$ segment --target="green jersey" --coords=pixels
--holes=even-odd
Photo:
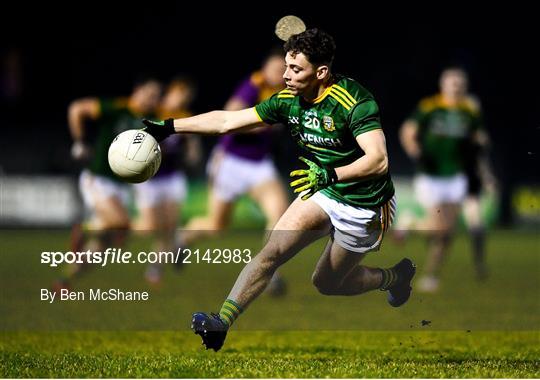
[[[111,143],[118,134],[129,129],[139,129],[141,126],[139,118],[128,108],[126,99],[104,100],[100,99],[100,117],[95,121],[96,131],[95,141],[93,145],[93,155],[88,167],[91,172],[98,175],[104,176],[117,181],[119,180],[112,171],[108,163],[108,150]]]
[[[411,117],[418,125],[418,139],[422,153],[419,163],[419,170],[424,173],[435,176],[452,176],[464,171],[469,145],[472,141],[472,134],[480,128],[482,123],[479,107],[472,99],[466,98],[455,105],[449,106],[439,94],[422,100]]]
[[[275,94],[270,98],[257,105],[255,109],[262,121],[270,124],[281,123],[287,126],[293,137],[301,146],[313,154],[322,166],[329,168],[336,168],[350,164],[365,154],[356,141],[356,137],[363,133],[381,128],[378,107],[372,95],[356,81],[337,75],[334,83],[312,102],[308,102],[300,96],[295,96],[287,89]],[[377,177],[354,182],[338,183],[322,190],[326,196],[350,205],[364,207],[377,207],[387,202],[394,194],[394,189],[389,173]]]

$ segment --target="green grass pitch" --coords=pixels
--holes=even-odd
[[[293,377],[316,378],[363,377],[419,377],[423,378],[440,377],[539,378],[539,359],[538,335],[525,332],[504,333],[498,332],[358,332],[253,332],[237,331],[230,334],[226,348],[217,353],[203,350],[193,334],[185,332],[148,332],[10,333],[2,339],[2,377],[168,377],[210,378],[215,377]]]
[[[484,283],[474,281],[467,238],[462,234],[454,244],[443,275],[443,287],[438,295],[423,295],[416,292],[404,307],[396,309],[387,306],[384,293],[376,291],[357,297],[328,297],[318,294],[309,280],[322,245],[322,241],[305,250],[283,267],[282,273],[288,281],[289,294],[277,300],[264,294],[242,315],[227,338],[224,348],[217,353],[204,350],[198,337],[189,330],[190,313],[194,311],[214,311],[220,306],[242,265],[191,264],[178,273],[167,267],[162,287],[150,289],[142,279],[143,265],[113,265],[87,274],[76,285],[78,289],[116,287],[130,289],[146,289],[151,292],[151,300],[144,304],[118,304],[87,302],[50,305],[39,301],[39,289],[50,285],[58,272],[39,263],[39,252],[52,249],[66,250],[67,233],[62,231],[4,231],[0,235],[2,296],[0,302],[1,350],[0,377],[301,377],[455,377],[540,378],[540,241],[537,232],[494,231],[489,235],[488,258],[492,276]],[[425,257],[425,242],[417,237],[403,246],[395,244],[388,237],[381,252],[367,258],[366,265],[391,265],[404,256],[413,257],[421,270]],[[213,247],[260,246],[260,234],[247,234],[213,239]],[[130,244],[132,251],[148,248],[148,241],[136,238]]]

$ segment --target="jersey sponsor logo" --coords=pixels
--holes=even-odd
[[[134,138],[133,140],[133,144],[141,144],[144,139],[145,135],[142,133],[137,133]]]
[[[449,112],[439,116],[434,117],[429,126],[432,134],[446,137],[457,138],[463,138],[467,135],[468,129],[468,120],[463,116],[456,112]]]
[[[299,135],[301,140],[305,143],[308,143],[321,146],[330,147],[339,147],[343,146],[342,141],[338,138],[322,137],[307,133],[300,133]]]
[[[331,116],[329,116],[325,115],[324,117],[323,115],[323,126],[326,131],[331,132],[335,130],[335,127],[334,122]]]

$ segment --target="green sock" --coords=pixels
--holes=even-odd
[[[243,309],[237,303],[230,299],[227,299],[223,304],[220,310],[219,315],[225,324],[229,327],[233,324],[236,318],[242,313]]]
[[[397,283],[398,279],[398,275],[393,268],[385,269],[380,268],[380,269],[382,276],[382,280],[381,284],[378,288],[384,291],[393,286]]]

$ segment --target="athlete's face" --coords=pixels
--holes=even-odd
[[[441,75],[440,83],[441,93],[446,96],[453,97],[459,97],[464,96],[467,92],[468,83],[466,73],[459,69],[449,69],[444,71]]]
[[[263,75],[268,86],[273,87],[282,87],[284,84],[283,75],[284,57],[275,55],[277,56],[270,56],[263,66],[262,71]]]
[[[316,67],[308,61],[306,56],[302,53],[295,54],[288,51],[285,58],[285,71],[283,74],[287,88],[295,95],[301,95],[314,89],[318,84],[318,72]]]
[[[171,110],[175,110],[188,108],[191,101],[193,97],[193,93],[190,87],[184,83],[180,83],[171,87],[164,96],[162,104],[164,109]]]
[[[161,86],[159,82],[155,81],[149,81],[136,87],[132,95],[133,102],[138,110],[142,113],[147,114],[155,111],[160,101],[161,93]]]

